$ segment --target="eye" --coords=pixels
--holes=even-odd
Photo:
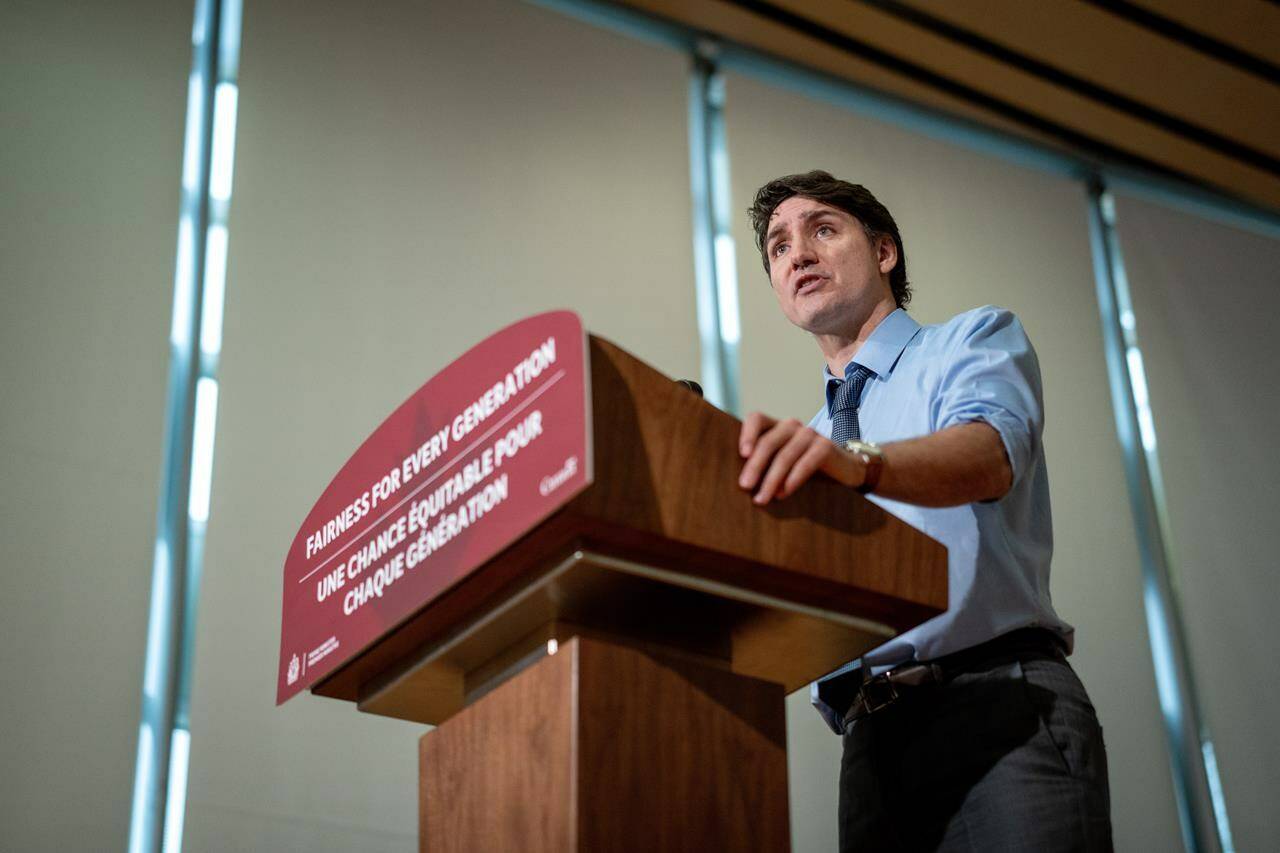
[[[823,224],[818,226],[814,233],[818,236],[827,236],[834,233],[834,229],[829,225]]]
[[[770,253],[772,257],[780,257],[789,246],[784,242],[777,242],[772,248]]]

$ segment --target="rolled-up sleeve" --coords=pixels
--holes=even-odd
[[[963,314],[953,320],[954,339],[940,368],[939,393],[934,399],[932,418],[935,431],[962,423],[980,421],[991,425],[1001,438],[1011,465],[1015,484],[1032,463],[1039,449],[1043,428],[1043,398],[1038,360],[1022,325],[1013,313],[1003,308],[987,306]]]

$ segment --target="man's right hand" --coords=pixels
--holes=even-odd
[[[760,505],[789,496],[819,471],[852,488],[861,484],[865,475],[864,465],[860,460],[796,419],[777,420],[759,412],[752,412],[743,422],[739,440],[739,453],[745,460],[738,483],[743,490],[754,491],[753,502]]]

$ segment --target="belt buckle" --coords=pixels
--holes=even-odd
[[[866,714],[872,714],[892,704],[899,698],[899,694],[888,673],[882,673],[863,683],[859,688]]]

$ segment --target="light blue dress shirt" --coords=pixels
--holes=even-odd
[[[873,371],[864,387],[858,411],[862,440],[883,444],[926,435],[964,422],[983,421],[999,432],[1013,470],[1013,487],[999,500],[942,508],[921,507],[871,494],[867,498],[948,548],[949,607],[944,613],[872,650],[863,659],[877,672],[910,660],[931,660],[1024,627],[1041,626],[1059,634],[1070,650],[1074,629],[1055,614],[1049,592],[1052,527],[1047,473],[1042,444],[1043,406],[1038,360],[1019,320],[1009,310],[988,306],[962,313],[943,324],[922,326],[900,308],[882,321],[851,360]],[[824,366],[828,402],[809,424],[824,436],[831,436],[832,421],[829,408],[837,381]],[[819,682],[812,687],[813,703],[838,733],[842,727],[819,697]],[[852,663],[832,675],[849,671]]]

